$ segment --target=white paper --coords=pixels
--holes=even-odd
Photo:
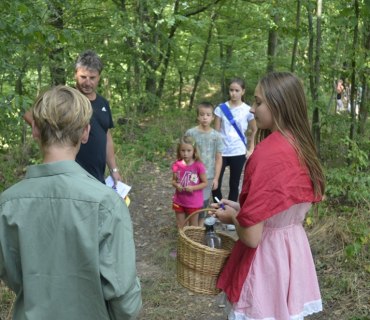
[[[122,198],[125,198],[129,192],[131,188],[131,186],[129,186],[120,181],[118,181],[115,190]],[[114,184],[114,182],[111,176],[108,176],[105,181],[105,182],[107,186],[112,188]]]

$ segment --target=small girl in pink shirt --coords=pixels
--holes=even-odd
[[[176,214],[177,225],[179,228],[183,226],[186,216],[203,207],[203,194],[202,190],[207,186],[206,169],[199,156],[199,151],[193,138],[189,136],[185,136],[181,138],[177,147],[177,161],[172,164],[172,170],[173,174],[172,181],[172,185],[176,190],[173,199],[173,208]],[[189,220],[189,224],[192,226],[198,226],[198,214],[194,214]]]

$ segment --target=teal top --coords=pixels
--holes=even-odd
[[[74,161],[61,161],[52,163],[36,165],[28,168],[25,179],[16,184],[1,194],[0,199],[0,278],[16,293],[17,297],[14,308],[13,320],[41,320],[45,319],[62,320],[76,320],[135,319],[141,307],[141,287],[136,273],[135,252],[132,223],[128,209],[123,200],[111,189],[95,179]]]

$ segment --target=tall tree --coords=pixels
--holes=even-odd
[[[271,20],[272,20],[268,35],[267,59],[267,72],[270,72],[274,70],[276,54],[277,53],[278,35],[278,29],[279,15],[278,11],[274,8],[275,1],[274,0],[272,7],[272,11]]]
[[[199,67],[197,75],[195,76],[193,89],[190,97],[189,108],[190,109],[192,109],[193,104],[196,91],[197,91],[198,86],[207,58],[210,45],[212,37],[212,31],[214,27],[214,22],[217,16],[214,11],[211,16],[211,20],[209,28],[207,40],[205,46],[203,53],[203,55],[200,66]]]
[[[301,6],[301,0],[297,0],[296,19],[295,31],[293,47],[292,52],[291,66],[290,67],[291,72],[293,72],[295,71],[297,55],[298,44],[300,33],[300,26]]]
[[[129,35],[136,44],[137,49],[135,53],[139,59],[141,76],[141,81],[144,85],[145,94],[142,98],[142,109],[144,112],[157,107],[162,96],[164,86],[172,51],[172,43],[175,36],[176,32],[183,22],[208,10],[223,0],[211,0],[201,3],[183,3],[179,0],[171,1],[155,1],[142,0],[135,3],[136,10],[131,12],[136,22],[136,30],[133,34]],[[127,10],[126,1],[120,0],[114,0],[114,3],[121,9]]]
[[[64,47],[56,37],[55,44],[51,49],[49,53],[50,65],[49,64],[51,79],[51,84],[53,85],[66,84],[66,71],[64,67]],[[64,30],[63,13],[63,9],[61,3],[57,1],[52,1],[48,3],[49,13],[49,20],[52,27],[56,29],[55,35],[59,34]]]
[[[228,82],[227,70],[229,69],[232,59],[233,51],[233,47],[232,42],[227,41],[229,42],[224,41],[224,35],[222,35],[222,31],[218,28],[217,30],[217,34],[219,49],[220,60],[221,70],[220,80],[221,88],[221,96],[222,101],[223,101],[227,100],[228,94]]]
[[[364,64],[365,65],[361,70],[360,75],[361,81],[360,86],[362,90],[361,91],[359,96],[361,101],[360,100],[359,113],[359,121],[358,132],[360,135],[364,135],[369,111],[368,101],[369,91],[368,79],[370,68]],[[364,20],[363,33],[364,61],[369,61],[370,45],[370,0],[365,0],[365,5],[363,9]]]
[[[170,60],[172,48],[171,43],[174,36],[177,28],[178,26],[178,22],[174,22],[176,23],[173,23],[169,31],[168,40],[166,45],[164,49],[163,63],[163,67],[161,71],[157,93],[158,98],[161,99],[162,96],[165,83],[166,75],[167,73]],[[174,10],[173,8],[174,15],[175,17],[178,13],[179,9],[179,0],[176,0],[174,4]],[[180,78],[180,84],[182,80]]]
[[[319,153],[320,153],[320,121],[319,104],[318,93],[320,82],[320,59],[321,37],[321,22],[322,4],[322,0],[317,0],[316,7],[316,45],[314,49],[314,39],[313,22],[312,11],[313,9],[310,2],[308,2],[307,6],[309,29],[309,58],[310,72],[309,76],[310,82],[310,89],[313,107],[312,126],[312,131],[315,143]]]
[[[356,115],[355,108],[356,110],[355,99],[355,95],[357,86],[356,81],[356,55],[358,44],[358,35],[359,9],[359,5],[358,0],[354,0],[354,11],[355,15],[353,33],[352,53],[351,64],[351,89],[350,94],[351,116],[351,123],[349,135],[350,139],[353,140],[356,132],[355,127],[356,129]]]

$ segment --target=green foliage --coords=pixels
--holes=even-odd
[[[369,245],[370,241],[370,228],[368,223],[366,223],[369,219],[370,202],[368,202],[368,206],[362,210],[360,209],[361,214],[352,214],[350,219],[348,219],[347,227],[352,239],[345,247],[345,254],[348,259],[352,262],[357,258],[358,260],[360,257],[360,261],[366,261],[368,253],[366,253],[366,249]]]
[[[361,150],[358,144],[347,137],[338,141],[340,145],[344,146],[346,155],[345,160],[349,164],[338,168],[327,168],[327,174],[328,184],[326,192],[329,197],[334,198],[342,198],[353,203],[358,204],[365,203],[365,199],[370,199],[370,175],[369,173],[370,163],[368,155],[369,151]]]
[[[124,163],[131,161],[137,162],[137,166],[141,164],[145,161],[157,162],[162,167],[168,167],[172,161],[174,161],[176,156],[175,151],[177,140],[187,129],[194,125],[193,114],[183,110],[173,109],[161,111],[151,115],[137,121],[137,125],[134,125],[130,131],[124,126],[129,126],[130,124],[119,126],[114,130],[114,137],[116,145],[120,146],[123,158],[125,158]],[[121,137],[121,141],[118,141],[118,137]]]
[[[6,152],[9,148],[11,146],[18,143],[22,137],[22,125],[24,122],[22,118],[23,113],[25,108],[28,103],[29,105],[29,100],[22,97],[24,96],[14,95],[5,97],[0,101],[0,123],[2,124],[0,128],[0,152]]]
[[[35,144],[29,136],[31,130],[22,118],[24,111],[32,102],[26,97],[18,95],[10,95],[0,100],[0,124],[0,161],[1,165],[0,176],[0,192],[21,179],[25,171],[25,167],[29,164],[36,163],[39,159],[39,152]]]
[[[23,144],[19,142],[7,148],[6,152],[0,152],[0,193],[4,190],[17,182],[22,179],[25,173],[27,166],[33,164],[40,163],[40,154],[37,145],[31,141],[29,141],[29,144]]]

